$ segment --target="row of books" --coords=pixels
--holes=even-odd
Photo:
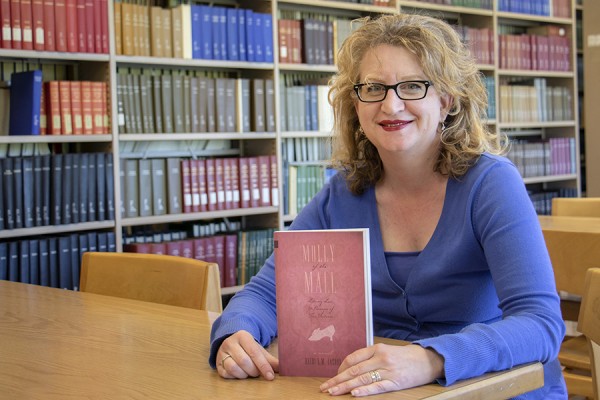
[[[476,8],[492,10],[492,0],[418,0],[416,1],[438,4],[449,5],[454,6]]]
[[[9,97],[9,110],[2,113],[0,118],[9,117],[9,135],[62,135],[107,134],[110,130],[110,126],[107,97],[107,82],[54,80],[47,82],[42,82],[42,70],[37,70],[12,73]],[[3,126],[6,121],[0,121]]]
[[[508,123],[515,122],[536,122],[559,121],[568,121],[573,119],[572,100],[572,96],[569,88],[562,86],[547,86],[547,82],[545,78],[535,78],[532,85],[527,83],[532,81],[516,82],[509,84],[501,84],[499,88],[499,99],[501,107],[500,121]]]
[[[495,93],[496,89],[494,77],[486,75],[482,77],[488,96],[488,101],[486,114],[488,119],[495,119],[497,115]]]
[[[296,215],[301,209],[305,207],[336,171],[327,167],[321,163],[316,165],[312,164],[293,164],[289,163],[287,167],[287,171],[283,174],[286,176],[286,190],[284,198],[284,214],[289,215]]]
[[[171,74],[152,71],[140,73],[121,71],[118,75],[117,94],[119,109],[119,133],[186,133],[209,132],[275,132],[275,113],[274,106],[275,96],[273,79],[221,78],[214,78],[203,76],[196,76],[175,72]]]
[[[488,65],[494,65],[494,36],[491,28],[476,28],[463,25],[453,25],[454,28],[460,36],[463,42],[467,44],[472,54],[478,63]]]
[[[286,138],[282,139],[282,158],[283,162],[309,162],[326,161],[331,158],[331,139],[327,137],[297,137],[293,138]]]
[[[0,171],[2,178],[0,182],[0,229],[14,229],[108,220],[114,220],[114,191],[112,157],[112,153],[68,153],[62,154],[21,157],[8,157],[0,160]]]
[[[576,188],[562,188],[558,190],[535,192],[529,191],[529,196],[538,215],[551,215],[552,209],[552,198],[557,197],[578,197],[577,190]]]
[[[390,5],[390,0],[333,0],[336,1],[361,4],[371,5],[385,7],[389,7]]]
[[[279,196],[276,155],[266,156],[192,159],[167,158],[143,159],[121,159],[121,208],[124,216],[130,218],[157,215],[211,211],[244,208],[274,206],[279,206]]]
[[[273,62],[273,40],[272,15],[268,13],[260,13],[247,9],[195,4],[181,4],[172,8],[164,8],[124,2],[114,2],[116,49],[117,54],[136,56],[172,57],[177,58],[258,62]]]
[[[86,232],[60,236],[44,237],[14,241],[0,242],[0,279],[18,282],[72,290],[79,290],[81,261],[83,253],[90,251],[109,252],[116,252],[115,232]]]
[[[507,69],[533,70],[542,71],[571,71],[571,39],[565,36],[551,35],[521,34],[514,35],[510,34],[499,34],[499,62],[500,68]]]
[[[249,279],[257,273],[273,249],[272,240],[274,229],[259,229],[254,230],[200,237],[195,237],[169,241],[148,241],[131,243],[124,245],[124,251],[128,252],[154,254],[165,254],[190,258],[217,263],[219,267],[221,282],[221,287],[231,287],[248,283]]]
[[[328,132],[332,130],[333,126],[333,110],[328,100],[329,87],[326,85],[318,85],[308,84],[300,86],[281,86],[280,93],[281,121],[281,129],[284,131],[315,131]]]
[[[537,177],[567,174],[575,174],[577,169],[576,160],[576,147],[574,138],[551,138],[540,140],[512,140],[508,157],[517,167],[522,177],[526,178],[531,177]]]
[[[109,53],[108,26],[108,9],[107,0],[2,0],[0,4],[0,16],[2,23],[0,47],[10,49],[17,49],[45,51],[92,53]]]
[[[571,0],[499,0],[498,6],[498,10],[502,11],[537,15],[559,17],[569,18],[571,15]]]

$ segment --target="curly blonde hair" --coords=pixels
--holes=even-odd
[[[440,94],[448,94],[452,99],[449,113],[444,122],[445,128],[441,134],[441,147],[434,171],[456,178],[463,175],[482,153],[503,154],[507,144],[503,137],[488,130],[484,122],[487,103],[487,92],[480,73],[472,56],[454,29],[444,21],[429,16],[410,14],[397,14],[372,18],[368,17],[353,21],[360,25],[344,42],[338,54],[338,71],[330,81],[329,100],[334,110],[334,133],[332,139],[332,165],[345,173],[349,189],[356,194],[360,194],[369,186],[378,182],[382,178],[383,166],[377,150],[361,131],[355,105],[357,98],[352,86],[359,83],[359,69],[361,61],[368,51],[380,45],[402,46],[416,56],[425,74]]]

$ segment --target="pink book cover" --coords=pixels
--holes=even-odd
[[[222,210],[226,209],[225,188],[225,183],[224,166],[224,162],[223,158],[214,158],[215,172],[215,185],[217,197],[217,210]]]
[[[208,199],[207,210],[210,211],[217,211],[217,193],[216,178],[215,159],[209,158],[205,160],[206,172],[206,187]]]
[[[196,163],[197,171],[198,190],[199,196],[199,211],[207,211],[208,207],[208,197],[206,179],[206,161],[203,159],[197,159],[193,161]]]
[[[227,158],[228,162],[230,166],[231,170],[230,174],[231,178],[231,187],[232,195],[231,206],[235,209],[240,208],[240,187],[239,164],[239,158]]]
[[[278,231],[274,233],[274,244],[276,283],[276,301],[278,330],[279,374],[285,376],[334,377],[343,359],[350,353],[373,343],[370,272],[369,230],[362,229],[345,229],[302,231]]]
[[[270,158],[268,155],[263,155],[257,157],[259,179],[258,180],[259,184],[260,196],[259,205],[266,207],[272,205],[271,198],[271,180],[270,171],[271,167]]]
[[[237,248],[238,238],[236,234],[226,234],[225,237],[225,281],[224,286],[229,287],[237,285]]]
[[[240,204],[241,208],[249,208],[251,196],[250,192],[249,169],[249,157],[239,157],[238,168],[239,172],[238,174],[239,178]]]

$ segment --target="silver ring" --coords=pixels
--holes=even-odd
[[[370,371],[369,373],[371,377],[372,383],[378,382],[382,380],[380,373],[376,370],[372,370],[374,371]]]
[[[221,363],[221,365],[224,369],[224,363],[228,358],[232,358],[232,355],[228,354],[226,356],[222,358]]]

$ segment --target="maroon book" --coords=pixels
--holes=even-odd
[[[346,355],[373,343],[370,272],[369,229],[338,229],[334,230],[293,231],[278,231],[274,233],[274,245],[276,276],[276,300],[278,331],[279,375],[293,376],[334,377]]]

